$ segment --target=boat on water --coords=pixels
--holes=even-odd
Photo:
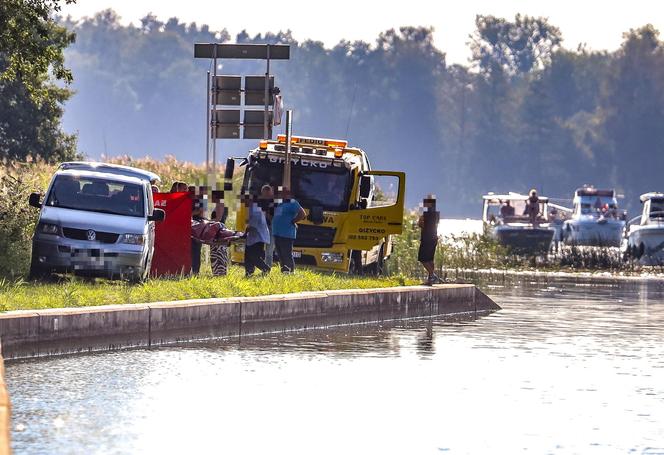
[[[576,190],[574,194],[573,205],[570,218],[564,221],[561,232],[561,238],[564,244],[582,246],[597,246],[616,247],[620,246],[625,224],[625,212],[619,212],[615,189],[597,189],[591,186],[585,186]]]
[[[625,227],[622,245],[623,252],[626,258],[632,258],[637,260],[644,265],[664,265],[664,193],[658,193],[652,192],[640,195],[640,200],[643,205],[642,214],[629,221]]]
[[[507,247],[509,251],[516,254],[539,255],[547,254],[550,248],[554,232],[548,221],[548,197],[538,197],[538,213],[531,217],[527,213],[527,205],[528,195],[511,192],[507,194],[499,194],[489,193],[483,196],[483,221],[485,226],[500,243]]]

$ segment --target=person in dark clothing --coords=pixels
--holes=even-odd
[[[196,186],[189,186],[188,189],[190,196],[192,199],[192,220],[199,221],[203,220],[205,212],[202,198],[198,198],[196,194]],[[198,240],[191,238],[191,274],[197,275],[200,271],[202,243]]]
[[[500,211],[501,216],[505,221],[505,218],[514,217],[515,213],[515,209],[514,208],[511,204],[510,200],[506,200],[504,204],[503,206],[502,204]]]
[[[528,216],[530,224],[534,227],[538,227],[538,219],[540,210],[539,201],[536,189],[531,189],[529,193],[529,197],[526,201],[526,206],[523,214]]]
[[[418,221],[418,225],[421,230],[421,240],[418,255],[418,261],[421,262],[428,275],[426,284],[430,285],[443,282],[435,273],[434,257],[438,241],[438,236],[437,231],[440,218],[440,215],[436,208],[436,198],[432,195],[429,196],[423,200],[423,212]]]

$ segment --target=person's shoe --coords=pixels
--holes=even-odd
[[[421,284],[428,286],[432,286],[434,283],[434,277],[430,277]]]
[[[432,284],[444,284],[445,282],[445,281],[436,275],[432,276],[433,282]]]

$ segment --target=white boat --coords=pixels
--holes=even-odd
[[[635,259],[645,265],[664,265],[664,193],[651,193],[642,194],[640,198],[643,208],[641,216],[633,218],[626,224],[622,248],[626,257]]]
[[[548,224],[548,198],[539,196],[539,214],[535,223],[531,223],[529,218],[525,213],[527,195],[510,192],[506,194],[499,194],[489,193],[483,196],[483,221],[485,226],[500,243],[507,247],[510,252],[517,254],[543,255],[548,253],[555,230]],[[505,211],[506,206],[513,208]]]
[[[617,200],[614,190],[605,190],[587,186],[575,190],[571,218],[563,222],[561,235],[563,242],[568,245],[589,246],[603,246],[616,247],[620,246],[623,231],[625,224],[625,217],[624,212],[619,212]]]

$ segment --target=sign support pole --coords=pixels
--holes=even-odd
[[[209,177],[210,173],[210,137],[211,133],[210,122],[210,104],[211,106],[210,97],[210,73],[208,70],[207,75],[207,80],[206,103],[206,126],[205,130],[206,138],[206,171]]]
[[[292,126],[292,111],[287,109],[286,114],[286,147],[284,163],[283,182],[283,187],[291,189],[291,148]]]
[[[267,44],[266,55],[266,63],[267,61],[266,74],[264,88],[264,117],[263,121],[264,125],[264,130],[263,139],[270,139],[268,136],[268,124],[269,102],[268,98],[269,94],[269,87],[270,65],[270,44]]]
[[[216,107],[213,120],[212,118],[213,124],[212,153],[211,176],[210,185],[212,189],[216,189],[216,150],[217,134]],[[213,53],[213,88],[215,95],[213,100],[216,104],[217,86],[217,45],[215,42]]]

